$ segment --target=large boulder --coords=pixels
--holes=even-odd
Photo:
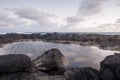
[[[45,53],[40,56],[36,58],[38,59],[33,60],[33,63],[38,70],[47,71],[57,71],[59,69],[64,67],[67,63],[67,59],[66,58],[58,49],[54,48],[52,49],[45,52],[43,52]]]
[[[56,75],[60,75],[64,76],[66,80],[99,80],[99,72],[98,71],[94,69],[89,67],[84,67],[86,68],[74,68],[62,69],[57,72]]]
[[[113,55],[108,56],[101,62],[100,66],[101,64],[100,72],[102,80],[120,80],[120,54],[116,53]]]
[[[4,55],[0,56],[0,74],[3,73],[9,73],[22,72],[29,72],[32,64],[31,61],[31,59],[27,56],[23,54],[10,54],[8,55]]]

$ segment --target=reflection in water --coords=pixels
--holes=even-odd
[[[69,61],[68,66],[73,67],[93,67],[99,69],[99,65],[100,61],[104,59],[107,55],[113,54],[116,51],[104,50],[103,50],[93,46],[91,47],[86,46],[82,46],[74,44],[66,44],[54,43],[38,41],[34,42],[33,41],[29,41],[27,42],[15,42],[11,44],[8,44],[4,47],[0,49],[0,55],[7,54],[26,54],[32,58],[30,59],[35,59],[36,57],[41,55],[42,54],[47,50],[53,48],[57,48],[65,55],[68,60]]]

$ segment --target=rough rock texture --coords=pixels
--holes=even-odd
[[[31,67],[31,59],[27,56],[23,54],[8,54],[10,55],[6,55],[0,56],[0,73],[9,73],[22,72],[28,72]]]
[[[115,53],[114,55],[107,56],[101,63],[100,74],[101,72],[101,79],[104,80],[120,80],[120,54]]]
[[[37,69],[45,71],[48,71],[57,70],[64,67],[67,63],[66,57],[57,49],[55,48],[47,51],[43,54],[33,61],[33,62],[35,66],[36,68],[37,66]]]
[[[99,72],[98,71],[94,69],[89,67],[84,67],[86,68],[75,68],[63,69],[57,72],[56,75],[63,75],[64,76],[66,80],[99,80]]]

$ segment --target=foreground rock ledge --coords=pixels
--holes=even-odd
[[[62,69],[57,72],[56,75],[60,75],[64,76],[66,80],[99,80],[100,79],[99,76],[99,72],[95,69],[88,67],[84,67],[86,68],[74,68]]]
[[[101,79],[104,80],[120,80],[120,53],[116,53],[113,55],[107,56],[101,63],[100,74],[101,72]]]
[[[63,67],[67,64],[67,60],[63,54],[57,49],[52,49],[47,51],[42,55],[38,57],[38,58],[33,61],[27,56],[23,54],[13,54],[0,56],[0,80],[120,80],[120,54],[116,53],[113,55],[107,56],[100,64],[100,71],[97,71],[96,69],[88,67],[80,68],[71,68]],[[52,71],[54,71],[54,74],[50,74],[50,75],[47,73]],[[39,70],[41,70],[48,71],[44,73]],[[34,67],[32,66],[35,66],[35,71],[32,71]]]
[[[29,72],[29,71],[31,67],[31,63],[32,65],[31,60],[27,55],[21,54],[8,54],[10,55],[6,55],[0,56],[0,73],[9,73],[22,72]]]

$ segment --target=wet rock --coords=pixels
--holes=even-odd
[[[94,69],[89,67],[84,67],[86,68],[73,68],[63,69],[57,72],[56,75],[60,75],[64,76],[66,80],[99,80],[99,72],[98,71]]]
[[[9,73],[22,72],[29,72],[31,67],[31,59],[27,56],[23,54],[10,54],[8,55],[4,55],[0,56],[0,73]]]
[[[120,80],[120,54],[116,53],[113,55],[107,56],[101,63],[100,73],[101,75],[102,80]]]
[[[33,62],[36,68],[39,70],[51,72],[53,73],[59,69],[64,67],[67,63],[67,59],[66,58],[58,49],[54,48],[54,49],[49,50],[45,52],[45,53],[38,57],[37,56],[37,60],[36,58]]]

